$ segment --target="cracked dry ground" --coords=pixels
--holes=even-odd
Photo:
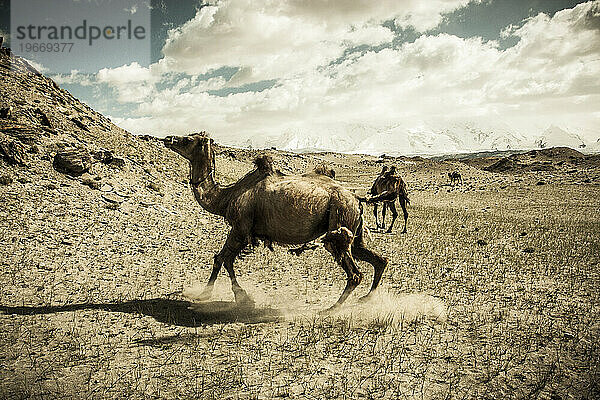
[[[214,301],[191,310],[185,298],[171,294],[208,278],[213,255],[221,248],[227,229],[224,222],[197,207],[185,182],[187,172],[182,159],[163,169],[160,162],[151,167],[161,183],[157,188],[146,184],[143,167],[131,164],[124,171],[95,163],[92,171],[121,202],[115,205],[101,197],[106,192],[92,189],[53,170],[48,160],[38,159],[25,168],[0,164],[2,174],[13,176],[13,183],[0,187],[0,266],[0,398],[249,398],[349,398],[502,399],[507,398],[588,399],[599,398],[600,192],[596,177],[591,184],[574,184],[573,175],[541,172],[508,175],[492,174],[460,163],[420,161],[400,164],[400,171],[409,184],[411,200],[408,235],[372,233],[372,246],[392,260],[381,285],[385,296],[375,300],[369,312],[357,305],[356,298],[366,292],[373,272],[362,263],[365,279],[342,313],[328,316],[316,314],[336,300],[344,285],[344,274],[322,248],[296,257],[278,246],[273,253],[261,247],[235,263],[241,282],[258,303],[255,310],[234,308],[225,273],[220,276]],[[300,172],[319,161],[328,161],[347,185],[364,191],[381,166],[369,157],[327,154],[299,156],[273,152],[278,168]],[[408,313],[412,305],[393,301],[410,292],[439,297],[447,309],[447,321],[424,317],[397,317],[395,306]],[[241,150],[222,151],[217,159],[218,179],[230,182],[250,169],[251,157]],[[447,186],[444,175],[449,168],[460,169],[466,183],[455,187]],[[366,210],[368,227],[374,225],[371,209]],[[157,155],[167,151],[151,142]]]

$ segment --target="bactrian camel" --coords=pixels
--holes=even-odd
[[[200,295],[199,300],[207,300],[211,297],[214,284],[223,264],[229,275],[236,303],[253,303],[236,279],[233,262],[240,252],[257,238],[270,242],[288,245],[304,244],[323,236],[324,247],[344,270],[347,276],[346,286],[338,300],[331,308],[339,307],[362,281],[362,275],[354,259],[369,262],[374,268],[374,276],[371,288],[365,298],[369,297],[377,288],[388,261],[365,246],[363,235],[363,225],[362,206],[357,197],[334,180],[321,174],[287,175],[273,170],[270,158],[261,156],[255,160],[256,168],[233,184],[224,187],[215,181],[215,154],[212,140],[204,132],[184,137],[168,137],[164,139],[165,145],[185,158],[190,162],[190,185],[196,200],[208,212],[224,217],[231,227],[223,248],[214,258],[213,268],[206,287]]]
[[[377,228],[385,229],[385,224],[386,208],[389,208],[392,214],[392,220],[387,231],[388,233],[392,232],[393,226],[398,215],[395,204],[397,198],[403,211],[404,219],[404,226],[401,233],[407,233],[407,222],[408,216],[407,207],[407,203],[410,203],[407,192],[406,184],[401,177],[397,176],[395,166],[392,166],[389,171],[385,165],[375,181],[369,193],[374,197],[369,198],[368,202],[374,204],[374,214]],[[378,215],[378,202],[383,202],[382,213],[382,220],[380,225]]]
[[[462,178],[461,174],[457,171],[452,171],[454,172],[449,172],[448,175],[450,182],[451,186],[452,185],[455,183],[462,183]]]

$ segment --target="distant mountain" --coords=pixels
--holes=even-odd
[[[266,148],[275,147],[280,150],[284,150],[298,152],[308,152],[331,151],[345,153],[355,153],[364,139],[376,135],[379,130],[375,127],[364,124],[339,124],[335,125],[325,124],[313,124],[313,125],[287,129],[281,136],[264,138],[256,137],[250,138],[254,147],[259,148]]]
[[[582,149],[586,147],[585,142],[582,137],[559,127],[552,125],[543,132],[543,134],[535,141],[536,147],[543,148],[563,146],[578,149]]]
[[[568,130],[553,125],[543,130],[522,132],[503,122],[491,122],[485,119],[472,119],[467,121],[451,120],[430,120],[426,121],[412,120],[388,126],[342,123],[335,125],[322,125],[316,124],[289,129],[279,136],[272,136],[267,138],[255,137],[246,138],[243,147],[265,148],[272,147],[282,150],[301,152],[333,151],[347,153],[403,155],[435,155],[489,151],[524,150],[563,146],[585,151],[600,151],[600,143],[588,137],[597,137],[595,132],[578,129]],[[574,131],[582,133],[577,135]]]
[[[278,149],[298,152],[321,151],[331,151],[380,155],[385,153],[390,155],[409,154],[421,154],[429,155],[494,150],[520,149],[533,148],[533,141],[506,125],[499,123],[494,125],[478,121],[459,122],[435,121],[411,121],[388,126],[377,126],[366,124],[315,125],[290,129],[278,137],[245,139],[251,141],[253,148],[275,147]],[[248,146],[247,141],[244,146]]]

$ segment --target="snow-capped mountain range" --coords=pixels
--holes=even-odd
[[[274,147],[280,150],[299,152],[332,151],[346,153],[359,153],[377,155],[383,154],[394,155],[435,155],[493,150],[528,149],[561,146],[565,146],[585,152],[600,152],[600,128],[596,130],[587,128],[565,128],[554,125],[543,128],[531,128],[524,132],[501,122],[491,123],[484,121],[472,121],[449,122],[445,121],[433,122],[414,121],[385,126],[362,124],[314,125],[290,128],[280,135],[246,137],[242,140],[238,137],[235,143],[227,143],[243,147],[264,148]]]

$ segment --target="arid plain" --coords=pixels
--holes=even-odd
[[[24,64],[18,75],[2,67],[2,107],[11,110],[1,121],[0,200],[0,398],[192,398],[209,399],[314,398],[503,399],[508,398],[591,399],[600,397],[600,167],[597,156],[585,156],[570,149],[551,149],[504,158],[502,154],[463,159],[386,158],[328,153],[312,154],[217,148],[217,181],[231,183],[252,169],[253,158],[264,153],[273,156],[275,167],[286,173],[304,173],[322,162],[335,169],[338,181],[363,196],[383,165],[395,165],[408,186],[410,200],[408,234],[401,234],[400,220],[391,235],[376,231],[371,206],[365,206],[366,225],[371,229],[370,246],[390,259],[378,296],[365,305],[356,300],[369,289],[372,267],[360,263],[366,278],[340,311],[329,316],[318,313],[335,302],[345,283],[344,273],[323,248],[293,256],[283,247],[257,247],[235,263],[240,283],[256,301],[256,308],[236,307],[225,272],[219,277],[214,298],[208,303],[192,303],[180,293],[207,281],[214,254],[220,250],[228,229],[223,220],[202,210],[191,195],[186,160],[166,149],[158,139],[129,135]],[[76,177],[57,171],[56,155],[63,152],[88,155],[88,171]],[[451,186],[446,173],[459,170],[464,182]]]
[[[186,183],[187,165],[156,141],[144,144],[157,155],[145,167],[154,178],[135,165],[124,170],[94,163],[92,174],[101,177],[102,186],[97,191],[42,164],[38,170],[2,166],[2,173],[14,176],[13,184],[0,187],[2,218],[1,371],[3,397],[76,398],[278,398],[595,398],[599,392],[599,246],[600,200],[597,170],[508,173],[492,173],[455,161],[391,159],[332,154],[298,155],[269,151],[282,171],[300,173],[323,161],[334,168],[343,184],[363,194],[383,163],[397,165],[410,190],[408,234],[400,235],[400,223],[392,234],[376,232],[370,206],[364,210],[371,231],[371,246],[390,259],[379,296],[366,305],[357,304],[356,297],[367,291],[373,269],[361,263],[366,279],[339,313],[322,317],[318,312],[332,304],[343,289],[345,274],[323,248],[294,256],[280,246],[272,252],[261,246],[235,263],[242,284],[258,303],[255,309],[235,308],[225,272],[219,279],[214,301],[194,306],[176,292],[207,280],[214,254],[220,249],[228,229],[222,220],[205,212],[196,204]],[[251,169],[255,151],[222,149],[217,159],[218,180],[232,181]],[[460,170],[464,183],[450,187],[446,172]],[[117,202],[106,201],[116,194]]]

